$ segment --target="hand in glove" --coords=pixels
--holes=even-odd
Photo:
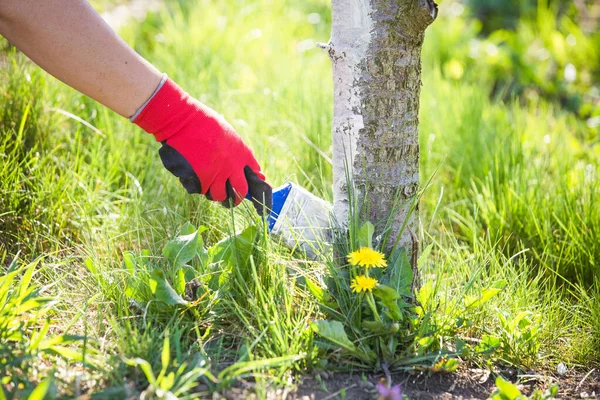
[[[228,207],[238,205],[246,196],[251,199],[258,213],[262,215],[272,207],[272,189],[266,182],[259,165],[250,149],[230,125],[213,110],[191,97],[171,80],[167,79],[150,100],[132,121],[155,137],[163,145],[159,153],[165,167],[178,178],[189,193],[202,193],[210,200],[217,201]]]

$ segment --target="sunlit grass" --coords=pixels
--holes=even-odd
[[[241,377],[254,376],[262,391],[269,384],[286,385],[292,372],[302,373],[321,364],[308,324],[320,315],[316,299],[305,291],[304,279],[317,281],[325,266],[296,259],[278,245],[259,233],[251,262],[227,267],[230,277],[213,306],[191,315],[137,307],[126,294],[128,268],[123,263],[125,252],[143,256],[174,282],[178,273],[166,263],[161,249],[187,222],[210,228],[201,235],[207,246],[257,221],[248,206],[232,213],[197,196],[189,196],[160,164],[154,139],[108,110],[58,83],[10,50],[0,72],[3,94],[0,98],[0,259],[6,265],[19,250],[27,260],[44,255],[33,281],[61,301],[53,317],[53,330],[61,334],[78,313],[82,315],[70,330],[93,339],[101,363],[87,371],[84,379],[99,378],[102,387],[123,390],[125,382],[133,380],[138,390],[146,388],[147,375],[123,362],[139,356],[159,372],[165,337],[169,337],[173,367],[205,360],[220,383],[202,379],[205,391],[219,389]],[[463,39],[464,32],[444,36],[446,20],[437,21],[426,41],[420,122],[423,182],[438,170],[420,205],[424,243],[435,243],[421,275],[435,293],[429,309],[442,321],[454,322],[456,301],[505,279],[507,287],[470,317],[471,325],[459,329],[460,336],[477,340],[486,335],[504,336],[498,311],[513,318],[524,310],[541,316],[539,360],[519,347],[493,358],[524,367],[548,368],[561,361],[580,365],[598,362],[597,346],[600,341],[598,286],[600,214],[594,204],[600,189],[597,176],[600,151],[586,127],[573,115],[541,100],[500,102],[490,98],[493,83],[469,73],[458,81],[443,75],[444,49]],[[265,1],[169,2],[164,11],[125,28],[123,35],[135,48],[195,96],[225,115],[253,148],[273,186],[292,179],[324,198],[331,199],[331,167],[319,151],[330,154],[332,101],[331,71],[329,57],[313,44],[328,41],[330,24],[328,2],[316,1],[298,3]],[[202,279],[215,272],[194,259],[190,263]],[[73,393],[73,373],[58,385],[64,393]],[[97,132],[53,109],[77,115],[95,127]],[[61,367],[63,371],[81,371],[81,365],[73,361]],[[351,309],[356,299],[346,301]]]

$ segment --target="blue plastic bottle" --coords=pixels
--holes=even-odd
[[[330,249],[331,223],[331,214],[332,208],[331,204],[315,196],[303,188],[291,182],[287,182],[273,190],[273,207],[268,219],[268,230],[274,236],[281,237],[282,242],[289,248],[303,250],[306,255],[312,258],[317,258]]]

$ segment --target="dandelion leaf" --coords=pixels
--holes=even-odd
[[[506,285],[506,280],[501,280],[494,283],[491,288],[482,289],[480,296],[476,297],[470,296],[465,296],[465,305],[467,309],[477,308],[487,302],[503,290]]]
[[[232,265],[237,263],[239,265],[247,264],[254,247],[254,242],[257,232],[257,226],[250,225],[240,233],[228,237],[222,240],[209,249],[209,253],[212,257],[212,261],[215,262],[222,261],[227,264]]]
[[[359,230],[358,235],[358,239],[360,247],[367,247],[372,248],[372,239],[374,232],[374,227],[372,223],[367,221],[367,222],[363,224]]]
[[[393,289],[400,295],[407,296],[411,296],[411,287],[413,280],[413,271],[408,256],[404,250],[394,252],[390,260],[389,266],[386,272],[389,277],[387,284],[389,286]]]
[[[163,254],[169,261],[172,266],[177,267],[185,264],[194,258],[195,255],[199,246],[198,235],[198,231],[194,231],[193,233],[188,234],[176,237],[176,238],[168,242],[166,246],[163,249]]]
[[[519,389],[513,384],[505,380],[500,376],[496,378],[496,382],[497,391],[492,398],[494,399],[511,400],[515,400],[521,397],[522,395]]]
[[[152,292],[155,296],[157,300],[170,305],[186,305],[187,303],[171,286],[166,279],[162,270],[156,269],[152,271],[151,279],[149,279],[150,287]]]
[[[311,327],[314,332],[341,348],[353,353],[357,350],[354,344],[349,340],[342,324],[338,321],[333,321],[319,320],[311,323]]]

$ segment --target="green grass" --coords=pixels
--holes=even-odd
[[[52,370],[59,393],[76,394],[75,376],[81,374],[81,390],[105,391],[106,398],[147,389],[151,376],[132,359],[147,360],[156,379],[163,368],[165,342],[171,353],[164,375],[182,368],[179,378],[189,371],[205,391],[222,390],[237,379],[253,376],[259,395],[273,385],[287,385],[291,374],[309,371],[341,358],[317,348],[308,323],[323,316],[317,300],[304,288],[306,278],[316,282],[326,266],[296,259],[260,231],[245,261],[211,254],[213,264],[198,255],[188,262],[201,288],[199,303],[183,312],[154,302],[148,281],[150,268],[162,269],[168,282],[175,287],[180,266],[163,256],[163,248],[188,223],[209,228],[201,234],[205,249],[232,233],[257,223],[247,204],[231,212],[195,196],[189,196],[160,164],[154,139],[117,115],[54,80],[10,49],[0,72],[0,264],[7,266],[20,250],[20,263],[37,260],[38,266],[31,282],[59,302],[50,311],[53,335],[83,335],[89,339],[68,344],[75,354],[45,354],[40,374],[20,376],[33,386]],[[576,366],[597,365],[600,340],[600,213],[593,204],[600,191],[597,173],[600,156],[596,135],[577,116],[542,98],[496,101],[493,77],[468,70],[458,81],[447,76],[447,51],[472,35],[459,29],[455,35],[443,34],[465,19],[442,18],[432,26],[425,44],[420,126],[423,183],[434,175],[420,205],[424,242],[435,244],[423,267],[425,311],[430,311],[432,332],[419,331],[419,338],[437,337],[443,343],[485,338],[502,342],[501,350],[490,355],[465,357],[474,364],[509,364],[524,368],[551,369],[560,361]],[[124,29],[123,38],[191,93],[223,114],[253,148],[272,184],[292,180],[330,200],[331,167],[315,148],[329,154],[331,147],[332,86],[330,60],[311,44],[328,41],[330,25],[328,1],[314,0],[305,2],[171,2],[168,8]],[[465,314],[463,300],[501,280],[507,287],[482,306]],[[533,325],[512,329],[502,324],[501,312],[511,321],[522,311],[529,311]],[[139,281],[142,301],[135,303],[125,290]],[[78,115],[98,130],[92,130],[63,113]],[[311,25],[306,15],[319,12],[321,22]],[[438,351],[416,346],[412,355]],[[459,317],[469,321],[457,328],[452,325]],[[129,257],[136,261],[132,270],[124,260]],[[18,390],[5,382],[6,392]]]

